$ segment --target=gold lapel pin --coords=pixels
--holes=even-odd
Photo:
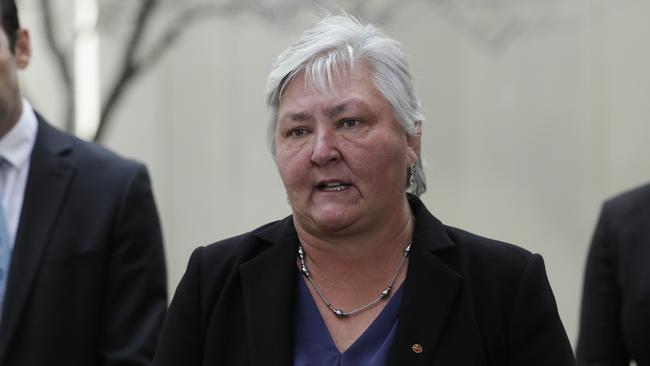
[[[421,344],[415,343],[417,344],[413,344],[411,348],[414,353],[419,354],[423,352],[423,346]]]

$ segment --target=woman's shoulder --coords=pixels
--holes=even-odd
[[[447,227],[449,234],[456,245],[458,256],[458,272],[462,277],[474,303],[478,306],[477,313],[477,318],[483,329],[510,329],[513,323],[513,318],[521,314],[522,309],[528,309],[540,316],[546,316],[550,319],[557,319],[557,309],[552,291],[548,279],[542,256],[516,245],[484,237],[459,229]]]
[[[473,265],[479,265],[496,269],[521,269],[527,264],[533,254],[532,252],[520,246],[482,236],[460,229],[454,227],[446,226],[447,232],[450,238],[456,245],[464,258]]]
[[[417,235],[428,239],[426,247],[432,250],[452,269],[462,275],[470,272],[479,276],[485,274],[486,279],[492,278],[496,274],[505,273],[511,275],[519,274],[527,265],[530,259],[537,256],[525,249],[516,245],[478,235],[443,223],[430,213],[417,197],[410,196],[409,201],[416,217],[416,227]]]
[[[261,226],[251,231],[238,235],[214,242],[210,244],[196,248],[191,257],[199,256],[201,264],[208,264],[206,268],[218,268],[222,270],[231,267],[236,267],[240,264],[253,258],[268,247],[265,242],[261,237],[267,230],[272,229],[286,221],[287,219],[271,222]]]
[[[483,298],[487,302],[508,302],[515,298],[522,282],[532,278],[540,289],[548,285],[543,257],[519,246],[501,241],[488,238],[459,229],[451,227],[446,227],[449,236],[456,246],[456,270],[462,276],[477,298]]]
[[[278,227],[283,228],[290,224],[290,217],[283,220],[268,223],[253,230],[242,234],[217,241],[207,245],[197,247],[192,253],[187,266],[186,275],[197,279],[204,285],[211,285],[215,282],[231,281],[238,276],[240,265],[253,259],[269,248],[274,245],[274,243],[264,239],[265,233],[269,231],[278,230]]]

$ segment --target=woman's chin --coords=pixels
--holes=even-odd
[[[312,221],[315,228],[317,230],[324,233],[335,233],[340,232],[350,227],[356,220],[358,216],[353,213],[340,208],[336,209],[332,209],[316,212],[312,217]]]

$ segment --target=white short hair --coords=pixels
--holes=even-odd
[[[376,27],[370,24],[363,24],[351,16],[344,14],[327,17],[308,30],[292,45],[282,52],[274,64],[267,81],[266,98],[268,110],[268,141],[271,152],[275,155],[275,132],[278,116],[278,110],[284,88],[289,84],[298,73],[304,72],[306,82],[323,91],[333,90],[336,80],[353,69],[354,65],[364,61],[371,67],[374,84],[387,101],[391,104],[397,121],[407,134],[418,134],[421,130],[421,123],[424,119],[418,100],[415,95],[407,58],[399,42],[389,37]],[[419,196],[426,191],[426,183],[421,158],[418,157],[413,185],[406,185],[409,192]]]

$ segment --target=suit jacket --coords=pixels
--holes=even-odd
[[[573,353],[558,314],[555,302],[545,274],[541,257],[514,246],[490,240],[444,225],[431,215],[417,198],[410,199],[415,219],[413,241],[397,329],[387,365],[437,365],[441,366],[486,365],[566,366],[574,364]],[[297,280],[296,255],[298,240],[291,216],[281,221],[269,224],[249,233],[198,249],[194,252],[170,306],[154,363],[158,365],[291,365],[293,353],[293,319]],[[423,352],[415,353],[411,348],[416,343],[422,345]]]
[[[633,358],[639,366],[650,366],[650,289],[650,184],[622,194],[607,201],[603,206],[597,226],[595,230],[587,260],[584,284],[580,329],[577,353],[579,365],[618,366],[628,366]]]
[[[120,157],[99,146],[85,142],[53,128],[37,115],[39,121],[36,141],[32,153],[22,210],[14,247],[0,328],[0,366],[68,365],[148,365],[153,357],[166,306],[166,275],[160,226],[147,171],[143,165]]]

